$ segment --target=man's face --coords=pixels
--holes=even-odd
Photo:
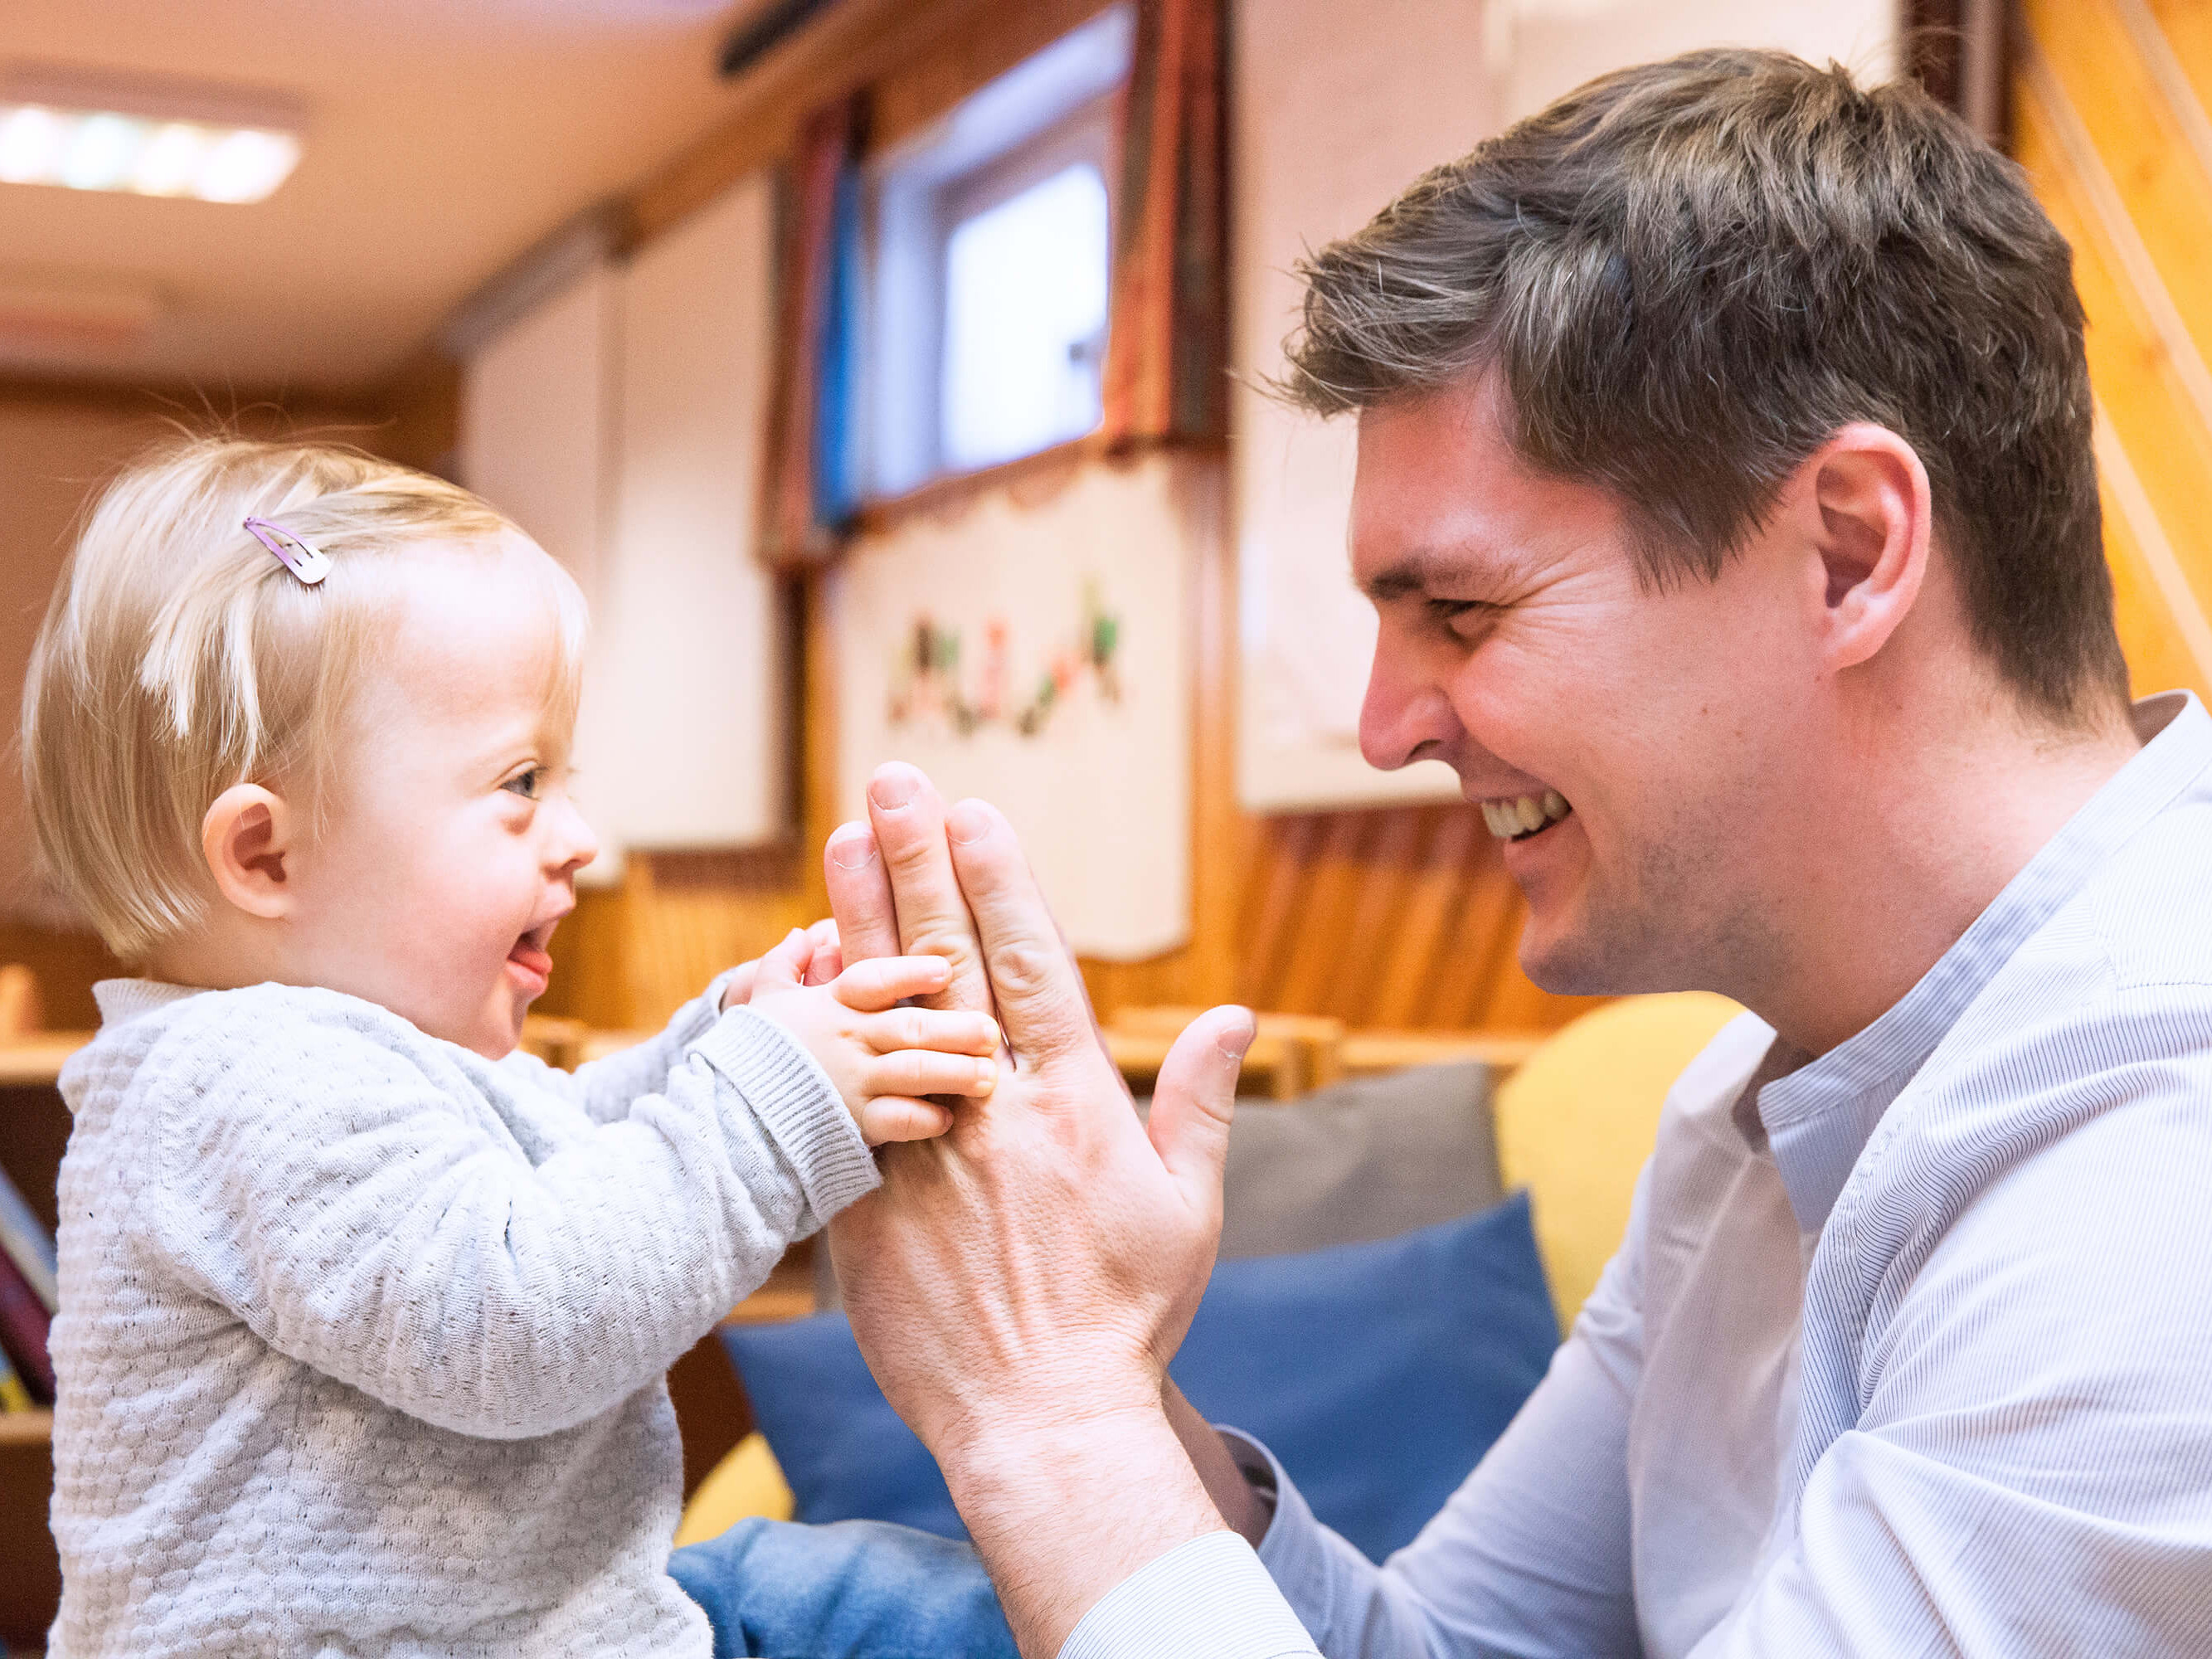
[[[1360,728],[1364,755],[1386,770],[1425,757],[1452,764],[1468,800],[1480,804],[1530,909],[1520,961],[1535,982],[1556,992],[1594,994],[1734,985],[1772,954],[1771,897],[1800,877],[1796,811],[1789,793],[1817,721],[1814,677],[1802,649],[1806,562],[1761,533],[1711,583],[1690,575],[1657,591],[1639,584],[1629,526],[1619,501],[1603,489],[1541,476],[1516,456],[1504,436],[1490,382],[1481,379],[1363,416],[1351,531],[1354,576],[1376,605],[1381,623]]]

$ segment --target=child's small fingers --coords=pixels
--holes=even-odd
[[[945,1054],[988,1058],[997,1055],[1002,1039],[997,1022],[987,1015],[966,1011],[943,1011],[912,1006],[894,1008],[859,1023],[858,1034],[878,1054],[888,1054],[902,1049],[927,1049]]]
[[[758,959],[752,989],[757,995],[772,989],[793,988],[802,983],[812,954],[813,945],[805,933],[794,927],[778,945]]]
[[[865,1102],[856,1117],[866,1144],[873,1146],[890,1142],[923,1140],[941,1135],[951,1127],[954,1116],[947,1108],[926,1100],[883,1095]]]
[[[950,980],[951,964],[944,958],[932,955],[873,958],[852,964],[836,981],[838,999],[857,1012],[878,1012],[894,1008],[902,999],[929,994],[944,988]]]
[[[979,1097],[989,1094],[996,1085],[997,1066],[994,1060],[965,1055],[908,1048],[878,1056],[863,1067],[864,1090],[868,1096],[903,1095],[908,1096],[945,1095]]]
[[[826,984],[837,978],[842,970],[842,948],[835,919],[824,919],[814,924],[807,932],[813,948],[813,955],[805,976],[807,985]]]

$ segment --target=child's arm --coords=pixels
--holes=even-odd
[[[226,994],[220,1015],[179,1028],[139,1068],[155,1115],[139,1219],[188,1290],[228,1309],[270,1346],[398,1409],[457,1432],[519,1439],[583,1423],[653,1382],[765,1275],[788,1243],[877,1184],[875,1167],[844,1102],[781,1028],[742,1008],[722,1018],[624,1120],[532,1149],[495,1115],[462,1060],[392,1040],[390,1017],[346,999],[273,987]]]
[[[564,1096],[599,1122],[615,1121],[625,1116],[639,1097],[660,1091],[671,1067],[680,1062],[686,1050],[728,1009],[747,1005],[761,963],[756,959],[723,971],[697,996],[680,1007],[662,1030],[638,1044],[577,1066],[573,1073],[556,1068],[520,1048],[501,1063],[529,1074],[538,1085]],[[800,964],[800,972],[818,982],[835,976],[839,964],[833,924],[824,921],[803,936],[809,959]],[[777,947],[778,953],[793,949],[788,938]]]

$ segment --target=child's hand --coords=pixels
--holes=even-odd
[[[801,971],[804,984],[823,985],[836,977],[842,967],[838,931],[834,920],[824,918],[805,931],[806,947],[802,951]],[[720,1006],[723,1012],[749,1003],[761,962],[757,959],[738,965],[726,981]],[[787,939],[779,950],[788,948],[791,943]]]
[[[868,1145],[932,1138],[951,1127],[951,1111],[921,1097],[929,1095],[987,1096],[995,1085],[1000,1033],[996,1023],[985,1014],[900,1006],[901,1000],[941,991],[950,978],[950,964],[939,957],[879,957],[854,964],[826,984],[805,984],[817,942],[795,930],[758,962],[748,1006],[779,1024],[813,1054],[840,1092]]]

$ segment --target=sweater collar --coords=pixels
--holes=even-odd
[[[94,985],[94,994],[104,1029],[113,1028],[200,993],[197,989],[149,979],[129,978],[101,981]]]

